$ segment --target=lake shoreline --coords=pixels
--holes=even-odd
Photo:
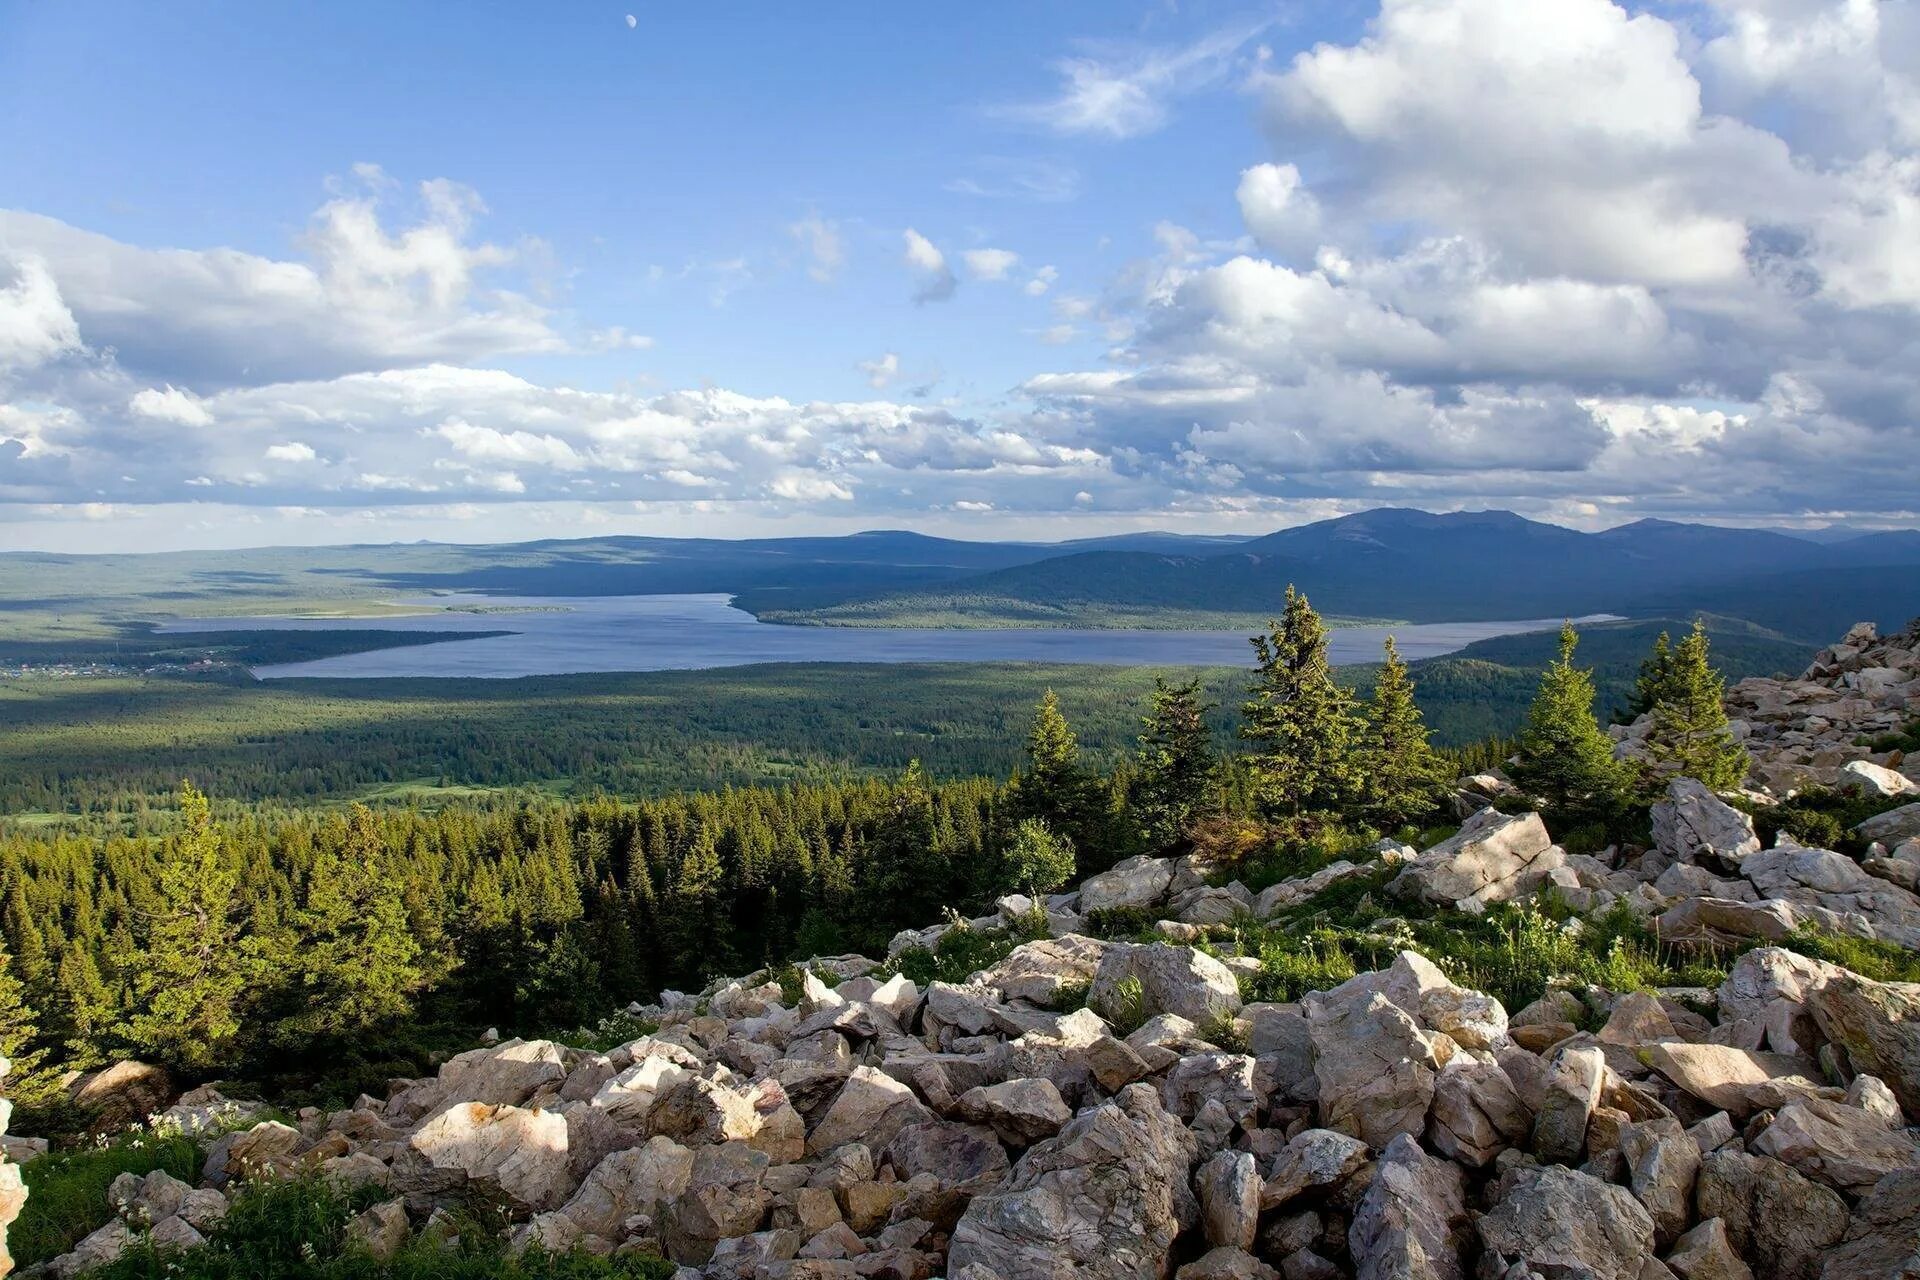
[[[447,596],[430,601],[443,607],[427,614],[358,619],[314,617],[183,619],[159,627],[164,634],[183,635],[218,629],[313,630],[410,629],[492,633],[251,668],[258,679],[485,678],[706,669],[788,663],[1070,663],[1078,665],[1178,667],[1241,666],[1252,660],[1248,640],[1258,627],[1203,630],[1062,628],[1056,627],[919,629],[784,626],[765,622],[732,606],[729,594],[703,593],[616,597],[479,597],[486,611],[447,607]],[[1340,666],[1378,661],[1384,637],[1393,634],[1407,660],[1438,656],[1490,637],[1556,628],[1557,619],[1330,627],[1331,659]],[[1610,621],[1610,615],[1593,615],[1580,621]]]

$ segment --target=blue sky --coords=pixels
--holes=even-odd
[[[0,545],[100,548],[430,536],[467,540],[613,530],[718,534],[910,526],[948,533],[1067,537],[1124,528],[1259,529],[1383,503],[1508,507],[1584,525],[1657,514],[1748,522],[1910,522],[1919,489],[1920,33],[1913,1],[1733,0],[1641,11],[1598,0],[1386,0],[1383,6],[986,3],[916,12],[848,6],[295,6],[0,4]]]

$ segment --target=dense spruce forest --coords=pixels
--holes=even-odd
[[[1137,852],[1208,846],[1247,867],[1265,858],[1274,877],[1386,833],[1430,839],[1448,779],[1513,751],[1505,742],[1449,753],[1431,747],[1409,670],[1389,650],[1364,699],[1332,677],[1319,620],[1300,597],[1256,648],[1257,665],[1233,721],[1246,750],[1227,752],[1209,719],[1221,713],[1202,681],[1156,682],[1125,706],[1135,741],[1109,768],[1083,753],[1061,700],[1049,690],[1037,700],[1012,777],[933,780],[916,761],[888,777],[690,793],[649,799],[493,800],[448,805],[216,811],[192,784],[183,785],[168,833],[152,836],[17,829],[0,839],[0,1048],[15,1060],[14,1096],[31,1111],[57,1098],[56,1073],[131,1054],[159,1061],[188,1078],[240,1077],[280,1098],[348,1096],[420,1065],[435,1045],[465,1043],[486,1025],[520,1032],[590,1028],[638,997],[808,955],[882,951],[893,933],[1016,891],[1047,891]],[[1600,841],[1627,810],[1596,723],[1590,673],[1571,665],[1569,628],[1539,685],[1519,747],[1543,759],[1536,794],[1559,798],[1570,830]],[[1689,641],[1702,699],[1718,712],[1718,676],[1707,670],[1704,628]],[[1586,774],[1569,784],[1560,758],[1567,753]],[[1642,662],[1636,685],[1646,701],[1650,666]],[[1553,717],[1578,723],[1570,740]]]

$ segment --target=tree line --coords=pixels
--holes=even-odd
[[[1332,678],[1324,627],[1304,595],[1289,592],[1283,615],[1253,643],[1256,664],[1239,720],[1244,752],[1219,751],[1200,683],[1155,681],[1132,754],[1111,770],[1088,764],[1057,697],[1047,691],[1032,716],[1021,767],[1008,779],[931,780],[916,762],[894,777],[686,794],[634,801],[474,803],[448,807],[249,812],[218,821],[205,795],[183,785],[177,829],[163,837],[12,835],[0,845],[0,1050],[14,1060],[11,1093],[29,1107],[58,1097],[57,1075],[132,1054],[158,1061],[191,1079],[239,1075],[284,1086],[364,1087],[418,1067],[423,1049],[469,1038],[478,1026],[528,1031],[583,1026],[637,998],[793,957],[882,949],[896,930],[930,924],[947,907],[978,908],[1004,892],[1044,894],[1138,852],[1176,853],[1209,841],[1211,825],[1231,818],[1256,848],[1342,832],[1415,834],[1436,819],[1464,760],[1432,746],[1406,669],[1390,641],[1370,697],[1363,701]],[[1613,759],[1568,627],[1511,760],[1512,777],[1561,815],[1608,822],[1646,788]],[[1703,630],[1672,646],[1662,636],[1639,681],[1663,764],[1727,786],[1746,770],[1727,734]]]

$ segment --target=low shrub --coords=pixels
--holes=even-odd
[[[1859,856],[1868,844],[1851,829],[1870,817],[1910,802],[1908,797],[1888,798],[1852,795],[1824,788],[1808,788],[1773,806],[1752,808],[1755,827],[1764,844],[1771,845],[1781,832],[1802,844]]]
[[[1143,939],[1153,935],[1153,927],[1159,917],[1157,913],[1145,908],[1129,907],[1095,909],[1085,914],[1082,923],[1083,931],[1090,936],[1106,940]]]
[[[888,964],[885,971],[902,974],[923,988],[933,981],[962,983],[974,972],[991,967],[1026,942],[1047,936],[1044,913],[1033,916],[1023,917],[1004,928],[973,929],[958,921],[940,937],[933,948],[911,947],[905,949]]]
[[[593,1025],[544,1033],[541,1038],[551,1039],[571,1047],[591,1052],[604,1053],[659,1030],[658,1022],[622,1010],[608,1015]]]

